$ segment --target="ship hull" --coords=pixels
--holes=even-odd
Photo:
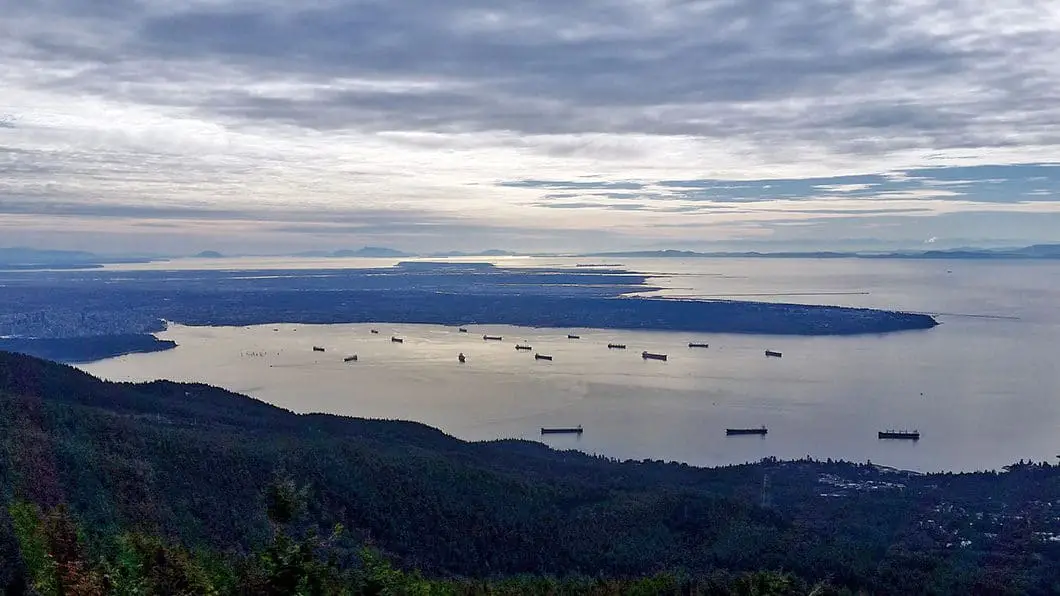
[[[726,435],[732,436],[735,435],[766,435],[769,430],[762,428],[757,429],[726,429]]]
[[[917,441],[921,438],[919,432],[904,432],[880,431],[878,434],[878,439],[907,440]]]
[[[575,428],[549,428],[541,427],[541,435],[550,434],[577,434],[579,435],[583,433],[583,429],[579,427]]]

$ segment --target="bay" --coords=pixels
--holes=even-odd
[[[171,380],[203,382],[240,392],[295,411],[420,421],[467,440],[522,438],[619,458],[675,460],[697,465],[725,465],[773,456],[848,459],[923,471],[996,469],[1020,459],[1052,460],[1060,451],[1060,373],[1051,354],[1060,343],[1060,263],[841,259],[602,259],[651,276],[648,284],[663,288],[648,295],[862,306],[933,313],[943,325],[926,331],[851,337],[795,337],[575,329],[535,329],[473,325],[466,334],[449,327],[421,325],[305,325],[286,322],[245,328],[172,326],[159,337],[176,340],[180,347],[166,352],[132,355],[81,365],[88,372],[114,380]],[[589,259],[490,259],[506,266],[571,266],[593,262]],[[877,430],[919,429],[919,442],[877,440]],[[540,435],[540,427],[580,425],[586,430],[581,436]],[[769,427],[767,436],[726,437],[726,427]],[[363,260],[321,260],[313,266],[365,267]],[[555,358],[550,363],[513,348],[521,342]],[[298,270],[298,260],[272,259],[270,268]],[[667,353],[667,362],[642,360],[641,350]],[[223,266],[234,270],[263,268],[231,258]],[[784,358],[765,358],[764,349],[781,351]],[[503,336],[502,342],[483,342],[482,334]],[[687,348],[688,341],[710,343],[707,349]],[[627,344],[627,350],[608,350],[607,343]],[[370,266],[388,266],[390,261],[373,259]],[[342,357],[355,354],[359,361],[345,364]],[[456,362],[460,351],[468,355],[466,364]]]

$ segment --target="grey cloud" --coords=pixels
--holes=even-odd
[[[332,211],[290,208],[278,209],[225,209],[185,206],[160,206],[147,204],[107,203],[81,200],[71,197],[61,200],[43,200],[30,196],[0,196],[0,214],[20,215],[78,217],[86,220],[114,218],[148,220],[178,219],[193,222],[251,222],[266,225],[283,225],[274,229],[287,232],[334,229],[338,226],[345,230],[386,229],[406,231],[433,225],[449,225],[461,222],[459,217],[425,210],[361,209],[354,211]]]
[[[599,209],[617,211],[644,211],[651,210],[650,206],[634,203],[621,204],[605,203],[577,202],[539,202],[532,205],[553,209]]]
[[[856,4],[813,0],[798,3],[763,0],[668,3],[662,7],[629,1],[557,2],[455,0],[451,2],[350,0],[280,8],[275,4],[231,4],[157,14],[136,3],[64,0],[52,16],[23,8],[26,19],[52,17],[99,29],[110,26],[127,33],[111,43],[64,39],[44,28],[23,37],[32,60],[56,59],[95,63],[96,68],[52,83],[104,94],[131,93],[143,100],[165,103],[183,101],[139,84],[126,89],[115,82],[162,80],[177,84],[212,76],[247,82],[269,78],[322,83],[360,78],[456,81],[462,88],[390,93],[334,90],[303,97],[261,97],[238,91],[203,90],[203,96],[184,99],[196,107],[236,119],[287,122],[318,129],[473,131],[508,130],[530,134],[596,132],[804,139],[830,143],[847,152],[870,153],[909,147],[999,146],[1007,143],[983,114],[1020,112],[1027,117],[1023,133],[1056,142],[1058,84],[1055,76],[1017,62],[1020,53],[1046,53],[1058,47],[1054,36],[1027,34],[1006,44],[958,44],[960,32],[909,35],[903,15],[860,10]],[[971,102],[935,98],[861,101],[850,105],[807,105],[795,114],[768,109],[769,102],[794,98],[830,100],[856,91],[885,91],[893,86],[942,85],[969,80],[993,92]],[[496,25],[469,26],[475,14],[494,14]],[[942,10],[954,3],[939,1],[923,10]],[[889,130],[885,139],[869,131]]]
[[[301,2],[217,0],[187,4],[148,0],[51,0],[6,3],[0,25],[0,58],[10,79],[27,88],[80,97],[93,96],[200,117],[232,130],[287,131],[281,124],[304,128],[307,136],[342,131],[377,133],[389,143],[438,150],[452,148],[450,137],[400,136],[410,132],[471,133],[502,131],[504,135],[482,135],[474,142],[586,164],[594,160],[666,165],[672,156],[639,139],[662,135],[710,142],[758,157],[758,163],[795,163],[817,154],[856,159],[873,173],[874,159],[907,149],[965,149],[973,159],[986,149],[1060,145],[1060,33],[1044,19],[1024,18],[1015,32],[1003,20],[1019,6],[991,14],[991,30],[970,31],[972,11],[993,11],[971,0],[868,2],[744,0],[661,1],[459,0],[321,0]],[[413,235],[428,227],[467,230],[433,209],[320,211],[295,207],[279,209],[215,207],[213,192],[235,192],[265,159],[224,167],[152,154],[115,153],[69,148],[35,152],[0,146],[0,213],[95,218],[257,220],[285,225],[284,233],[309,232],[321,221],[355,230],[375,224]],[[714,164],[704,155],[701,173],[689,172],[689,180],[526,179],[498,183],[543,193],[536,207],[688,213],[739,212],[747,202],[820,198],[814,184],[875,184],[873,188],[836,194],[836,200],[881,198],[930,185],[929,181],[886,179],[882,175],[745,182],[707,179]],[[1057,176],[1032,184],[1013,175],[992,190],[981,182],[987,171],[953,173],[978,182],[959,186],[941,170],[907,173],[961,191],[955,200],[998,204],[1057,201]],[[15,115],[0,119],[1,135],[22,136],[25,128]],[[892,213],[885,206],[857,212],[863,222]],[[151,191],[164,185],[175,200],[156,202]],[[920,27],[916,17],[942,19],[946,27]],[[180,204],[180,194],[195,192],[198,199]],[[845,215],[842,208],[819,214]]]
[[[648,201],[687,201],[717,205],[735,205],[774,201],[825,200],[845,201],[854,198],[865,200],[879,200],[916,198],[918,192],[927,199],[1000,204],[1006,203],[1051,202],[1060,191],[1060,165],[1047,163],[914,169],[903,172],[901,176],[881,174],[826,177],[748,180],[744,181],[717,179],[683,180],[663,180],[647,182],[567,181],[526,180],[502,182],[502,186],[573,190],[582,192],[544,195],[543,199],[560,198],[601,198]],[[640,192],[612,192],[616,184],[624,185]]]

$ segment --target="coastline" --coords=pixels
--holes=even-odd
[[[417,324],[451,326],[470,325],[506,325],[536,329],[580,329],[678,332],[745,335],[810,337],[872,335],[928,330],[940,325],[933,315],[851,307],[716,300],[690,300],[659,298],[566,299],[552,300],[539,297],[530,301],[516,297],[508,308],[497,308],[505,299],[450,295],[444,304],[429,306],[395,297],[387,303],[381,295],[376,307],[353,312],[337,310],[328,313],[323,304],[299,314],[262,304],[243,312],[217,313],[188,312],[181,316],[168,315],[158,320],[165,326],[170,322],[190,326],[229,327],[278,324]],[[85,363],[129,354],[158,352],[176,348],[176,342],[158,339],[154,334],[135,333],[62,338],[0,339],[0,349],[68,363]]]
[[[150,334],[122,334],[120,335],[109,335],[65,338],[8,338],[0,339],[0,351],[4,351],[22,354],[69,364],[82,364],[131,354],[161,352],[177,347],[177,343],[171,340],[162,340]]]

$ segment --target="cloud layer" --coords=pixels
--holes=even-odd
[[[1060,89],[1060,6],[1050,0],[1010,0],[987,4],[965,0],[708,0],[486,1],[264,0],[27,0],[6,8],[0,23],[0,234],[39,242],[126,238],[119,249],[162,238],[174,246],[226,240],[235,247],[338,245],[387,242],[407,248],[475,248],[498,242],[514,248],[611,248],[797,237],[792,228],[815,228],[819,240],[874,236],[897,241],[913,237],[885,222],[906,220],[910,229],[935,228],[928,236],[1042,240],[1032,217],[1050,220],[1060,211],[1060,173]]]

